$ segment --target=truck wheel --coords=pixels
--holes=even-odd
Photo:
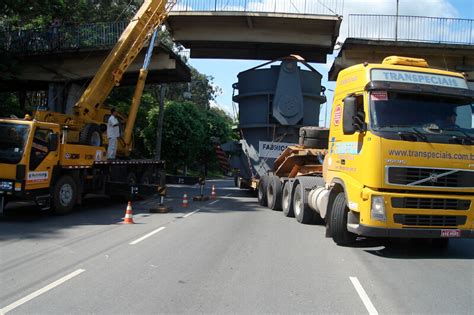
[[[272,209],[273,210],[280,210],[282,209],[281,205],[282,197],[282,190],[281,183],[278,177],[274,176],[269,177],[269,182],[267,186],[267,196],[268,208]]]
[[[68,213],[72,210],[75,205],[77,198],[77,186],[73,178],[70,176],[65,175],[60,178],[57,182],[54,187],[53,196],[53,209],[54,213],[59,214],[64,214]]]
[[[305,191],[304,186],[300,183],[298,183],[294,191],[293,198],[293,207],[296,220],[300,223],[304,224],[308,224],[313,223],[314,217],[314,211],[309,208],[307,201],[307,195]]]
[[[79,143],[85,145],[97,146],[101,146],[102,144],[102,137],[101,133],[100,128],[97,124],[89,123],[84,126],[80,133],[79,139]]]
[[[347,217],[349,209],[348,209],[346,200],[344,192],[339,192],[334,201],[333,204],[330,216],[330,220],[329,227],[330,233],[335,243],[341,246],[346,246],[350,245],[354,242],[356,238],[356,234],[350,233],[347,229]]]
[[[262,206],[267,206],[267,195],[266,191],[267,191],[268,180],[268,176],[262,176],[260,179],[258,189],[258,203]]]
[[[287,217],[294,217],[293,204],[291,196],[291,186],[290,182],[286,182],[284,185],[282,195],[282,206],[283,214]]]

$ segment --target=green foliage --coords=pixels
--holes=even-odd
[[[59,19],[64,23],[86,23],[115,21],[121,18],[123,19],[130,18],[143,1],[137,0],[132,1],[126,0],[38,0],[34,1],[28,0],[3,0],[0,6],[0,11],[3,15],[0,15],[0,24],[9,24],[13,26],[19,26],[27,28],[39,27],[47,25],[55,18]]]

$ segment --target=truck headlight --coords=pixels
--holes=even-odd
[[[372,219],[385,222],[386,220],[385,206],[385,202],[383,196],[372,196],[371,203],[371,217]]]
[[[13,182],[7,181],[1,181],[0,184],[0,190],[9,191],[13,190]]]

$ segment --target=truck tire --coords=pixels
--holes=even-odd
[[[309,127],[304,127],[300,128],[300,134],[299,132],[300,137],[307,138],[327,139],[329,138],[329,129],[325,128],[308,126]]]
[[[280,180],[277,176],[272,176],[269,178],[269,182],[267,186],[267,198],[268,208],[272,209],[273,210],[282,210],[281,204],[282,200],[282,186]]]
[[[344,192],[339,192],[336,197],[333,203],[330,215],[330,219],[329,228],[330,234],[333,239],[335,243],[341,246],[348,246],[354,243],[356,238],[356,234],[350,233],[347,229],[347,217],[349,209],[348,209],[346,200]]]
[[[71,212],[76,203],[77,199],[77,195],[78,191],[76,183],[72,177],[67,175],[63,175],[65,176],[61,176],[54,186],[52,201],[53,210],[55,214],[65,214]]]
[[[92,123],[87,123],[83,128],[80,133],[79,139],[79,143],[83,145],[97,146],[101,146],[102,144],[102,136],[99,125]]]
[[[307,200],[307,194],[302,184],[298,183],[294,189],[293,198],[293,208],[295,217],[298,222],[304,224],[310,224],[314,222],[315,212],[309,208]]]
[[[259,182],[258,189],[258,203],[262,206],[267,206],[267,195],[266,190],[267,192],[268,179],[268,175],[267,177],[266,175],[261,177]]]
[[[294,217],[293,203],[292,196],[292,192],[291,190],[292,186],[291,184],[288,180],[284,185],[282,195],[282,208],[283,214],[287,217]]]

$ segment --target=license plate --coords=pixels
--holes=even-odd
[[[460,237],[461,237],[461,230],[457,229],[453,230],[454,229],[444,229],[446,230],[441,230],[441,237],[451,238]]]

